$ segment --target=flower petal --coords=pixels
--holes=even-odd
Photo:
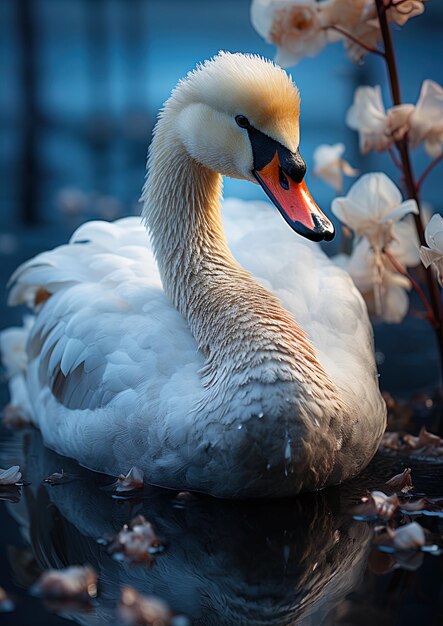
[[[419,248],[419,242],[417,233],[413,219],[407,217],[401,221],[393,224],[392,229],[393,240],[389,245],[389,250],[398,261],[403,265],[407,267],[415,267],[420,263]]]
[[[443,255],[437,251],[421,246],[420,251],[420,257],[422,261],[424,266],[427,268],[432,264],[437,272],[437,276],[440,286],[443,286]]]
[[[348,196],[350,200],[359,205],[366,214],[377,221],[382,218],[393,209],[401,204],[402,198],[400,191],[387,175],[382,172],[377,172],[366,174],[359,178],[349,191]]]
[[[388,221],[396,221],[409,212],[418,210],[409,200],[402,204],[402,197],[398,187],[382,172],[367,174],[361,177],[354,183],[345,197],[339,197],[334,200],[331,207],[332,211],[338,218],[352,229],[358,235],[368,235],[367,230]],[[381,246],[385,244],[381,241]]]
[[[380,85],[375,87],[365,86],[358,87],[355,92],[353,104],[348,111],[346,117],[346,123],[351,128],[358,131],[383,133],[386,127],[387,119],[386,113],[382,98]]]
[[[393,0],[387,10],[387,15],[389,20],[401,26],[402,26],[412,17],[422,14],[424,10],[423,0]]]
[[[384,216],[383,221],[398,221],[410,213],[418,214],[419,212],[417,204],[415,200],[410,199],[403,202],[392,211]]]
[[[388,286],[384,295],[382,312],[381,317],[382,320],[388,323],[399,323],[403,320],[407,313],[409,308],[409,298],[404,286],[396,285],[393,280],[389,286]]]
[[[17,465],[4,470],[0,468],[0,485],[13,485],[17,483],[21,480],[22,476],[20,471],[20,467]]]
[[[274,57],[274,61],[283,68],[287,68],[293,66],[299,62],[303,55],[290,51],[282,47],[277,47],[275,56]]]
[[[346,161],[342,159],[341,161],[343,173],[347,176],[350,177],[355,177],[359,175],[360,174],[359,170],[354,168]]]
[[[414,148],[424,141],[437,144],[443,141],[443,88],[437,83],[428,79],[423,82],[419,98],[414,110],[409,118],[410,130],[408,137],[412,147]],[[434,145],[433,150],[437,151],[438,147]]]
[[[372,290],[376,274],[375,255],[370,246],[369,242],[363,237],[354,247],[354,249],[348,260],[346,268],[358,289],[363,293]]]
[[[434,250],[432,250],[424,246],[420,246],[420,258],[422,262],[426,269],[433,263],[437,263],[439,261],[443,262],[443,254],[440,253]]]
[[[427,154],[432,157],[435,158],[439,157],[443,152],[443,132],[437,134],[431,139],[429,139],[424,142],[424,148]]]
[[[387,111],[387,127],[390,133],[396,141],[400,141],[405,135],[409,131],[410,125],[409,119],[414,109],[414,106],[410,104],[401,104],[403,105],[398,105],[391,108]]]
[[[425,545],[425,534],[423,529],[417,522],[412,522],[412,523],[402,526],[395,531],[393,543],[396,548],[400,550],[406,550],[420,547]]]
[[[443,254],[443,217],[439,214],[434,214],[426,226],[425,231],[425,238],[426,242],[430,248],[434,250]]]
[[[115,484],[115,488],[117,492],[123,492],[132,491],[138,489],[142,489],[144,485],[143,480],[143,471],[135,466],[133,466],[126,475],[122,474],[119,476]]]
[[[301,0],[294,2],[287,0],[254,0],[251,6],[251,20],[254,27],[261,36],[278,47],[276,61],[283,66],[293,65],[305,56],[316,56],[328,42],[327,32],[323,27],[321,16],[324,8],[314,0]]]
[[[315,169],[319,168],[320,169],[324,167],[328,166],[340,160],[345,150],[345,145],[342,143],[338,143],[333,145],[326,144],[322,144],[317,147],[314,152],[313,156]]]
[[[343,172],[350,176],[355,176],[358,172],[351,167],[342,157],[345,147],[343,143],[339,143],[333,145],[323,144],[317,147],[313,154],[314,162],[314,174],[329,184],[338,192],[341,190],[343,181]]]
[[[34,592],[44,597],[54,599],[64,599],[69,600],[76,599],[85,601],[97,596],[97,575],[93,568],[89,566],[71,566],[64,569],[50,569],[43,572],[37,582],[33,587]]]

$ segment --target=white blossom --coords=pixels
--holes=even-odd
[[[377,255],[366,239],[362,238],[357,243],[345,267],[364,298],[370,314],[374,315],[382,321],[389,323],[398,323],[402,321],[408,312],[409,304],[408,291],[411,287],[410,281],[406,277],[394,270],[385,255]]]
[[[395,141],[401,140],[409,130],[409,121],[414,108],[412,104],[404,104],[392,107],[386,112],[383,101],[380,86],[371,87],[363,86],[356,89],[353,103],[346,115],[346,124],[359,133],[360,150],[364,155],[371,150],[382,151],[389,147]]]
[[[352,60],[359,62],[368,50],[354,40],[359,41],[369,48],[375,48],[381,37],[380,25],[374,0],[324,0],[320,2],[315,0],[253,0],[251,7],[251,20],[254,27],[261,36],[269,42],[277,45],[276,61],[285,66],[293,65],[305,56],[316,56],[329,42],[343,41]],[[387,20],[403,26],[409,18],[421,14],[424,10],[424,0],[385,0]],[[353,39],[346,35],[351,35]]]
[[[387,10],[387,14],[388,20],[402,26],[412,17],[414,17],[423,13],[425,8],[423,3],[428,0],[384,0],[384,4],[389,7]]]
[[[410,129],[408,137],[413,149],[423,142],[426,151],[430,156],[437,157],[443,152],[443,89],[440,85],[433,81],[428,79],[423,82],[419,98],[410,117]]]
[[[384,4],[386,8],[386,14],[388,21],[396,24],[402,26],[412,17],[422,14],[424,11],[424,4],[422,4],[428,0],[384,0]],[[365,10],[362,15],[362,22],[372,24],[378,23],[377,9],[375,4],[375,0],[367,0]]]
[[[412,215],[409,215],[400,221],[393,224],[392,229],[392,239],[386,248],[397,261],[404,267],[416,267],[420,262],[419,241],[414,221]]]
[[[370,20],[360,20],[350,33],[354,38],[363,43],[370,48],[375,48],[381,37],[381,33],[379,23],[377,18]],[[346,37],[343,37],[343,42],[349,58],[356,63],[361,63],[368,50],[357,43],[357,42]]]
[[[407,135],[412,148],[416,148],[419,144],[424,143],[425,149],[430,156],[436,157],[443,153],[443,88],[432,80],[425,80],[422,86],[419,99],[415,106],[411,104],[396,105],[385,111],[380,86],[371,87],[365,86],[356,89],[353,103],[347,113],[346,120],[348,126],[359,133],[360,150],[364,154],[373,149],[379,151],[384,150]]]
[[[343,35],[334,30],[331,26],[337,26],[347,31],[352,31],[358,25],[367,0],[325,0],[321,3],[314,0],[253,0],[251,7],[251,20],[254,27],[261,36],[269,42],[277,45],[276,61],[283,66],[295,65],[303,56],[316,56],[328,43],[343,40]]]
[[[356,89],[353,103],[346,115],[346,122],[349,127],[359,132],[360,151],[364,154],[368,152],[372,149],[383,150],[389,145],[389,138],[386,134],[387,118],[380,87],[375,87],[363,86]]]
[[[359,172],[355,169],[346,161],[342,157],[346,147],[342,143],[332,145],[322,144],[316,148],[313,155],[314,163],[314,174],[326,182],[338,192],[342,190],[343,182],[343,175],[352,177],[357,176]]]
[[[251,21],[258,33],[268,41],[277,45],[276,62],[285,67],[295,64],[304,56],[316,56],[327,43],[327,32],[322,28],[320,3],[313,0],[307,0],[295,2],[288,0],[253,0],[251,7]]]
[[[339,262],[349,273],[364,297],[370,312],[387,323],[399,323],[408,312],[409,302],[407,291],[412,287],[409,279],[397,270],[384,251],[388,251],[395,261],[403,267],[412,267],[419,263],[419,247],[415,226],[409,213],[418,213],[415,201],[409,200],[403,203],[400,191],[385,174],[376,173],[363,176],[353,185],[346,196],[333,201],[332,210],[339,219],[354,231],[357,239],[352,253],[347,259],[341,255]]]
[[[387,133],[391,140],[397,142],[403,139],[410,129],[410,121],[411,115],[414,109],[414,105],[405,103],[403,104],[394,106],[387,110]]]
[[[380,252],[376,253],[366,238],[361,238],[355,245],[351,255],[340,255],[335,261],[350,274],[356,286],[362,293],[370,313],[386,323],[398,323],[402,321],[408,312],[409,304],[408,292],[411,287],[410,281],[393,267],[388,257]],[[412,219],[408,216],[400,222],[394,223],[392,229],[392,241],[386,248],[402,267],[413,267],[419,263],[419,247],[417,233]]]
[[[399,190],[386,174],[380,172],[367,174],[359,178],[352,186],[346,196],[334,199],[332,206],[332,212],[347,226],[353,231],[357,237],[365,236],[376,252],[381,250],[394,240],[393,225],[409,213],[419,213],[415,200],[403,201]]]
[[[428,268],[431,264],[436,270],[439,283],[443,286],[443,219],[441,215],[435,213],[425,228],[425,239],[428,246],[421,246],[420,251],[420,257],[425,267]]]

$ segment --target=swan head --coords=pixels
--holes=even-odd
[[[234,54],[222,52],[212,59],[199,66],[177,85],[165,109],[173,108],[178,136],[190,156],[203,165],[226,176],[248,180],[260,184],[290,226],[298,233],[314,241],[331,240],[334,236],[334,227],[312,198],[304,180],[306,166],[299,150],[300,135],[299,128],[300,96],[290,76],[281,68],[270,61],[256,55]]]

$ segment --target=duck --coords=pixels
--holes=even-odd
[[[145,483],[170,489],[201,492],[222,498],[279,498],[336,485],[358,474],[374,456],[386,425],[386,407],[379,390],[372,331],[365,304],[348,274],[333,263],[318,245],[334,238],[334,226],[312,198],[305,181],[306,165],[300,153],[300,95],[290,76],[275,63],[256,55],[222,52],[194,69],[179,82],[160,111],[149,149],[141,217],[127,217],[114,222],[90,221],[80,226],[67,244],[42,253],[22,264],[10,278],[9,305],[27,304],[33,311],[33,324],[27,323],[24,365],[12,378],[15,400],[29,412],[29,420],[40,429],[46,446],[92,470],[115,476],[137,467],[143,472]],[[221,201],[223,175],[260,185],[271,202]]]

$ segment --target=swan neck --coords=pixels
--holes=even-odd
[[[219,399],[226,399],[225,406],[238,404],[240,396],[252,406],[246,389],[260,388],[261,406],[267,397],[270,409],[279,405],[274,396],[278,392],[283,399],[278,410],[291,413],[303,384],[319,390],[319,395],[326,397],[333,391],[330,381],[317,359],[313,346],[291,315],[274,295],[255,281],[253,277],[236,262],[228,248],[221,222],[221,176],[198,163],[191,158],[164,120],[160,120],[150,151],[148,166],[148,176],[143,195],[144,215],[166,294],[187,320],[191,331],[206,361],[203,377],[205,386],[218,392]],[[293,398],[285,409],[288,399]]]
[[[143,215],[150,235],[152,246],[159,269],[164,289],[176,308],[191,322],[190,300],[197,290],[201,290],[211,282],[211,272],[216,267],[227,275],[231,269],[239,267],[228,248],[222,224],[220,203],[222,188],[222,176],[202,165],[190,157],[179,138],[159,124],[152,142],[148,162],[148,175],[142,198],[144,204]]]

